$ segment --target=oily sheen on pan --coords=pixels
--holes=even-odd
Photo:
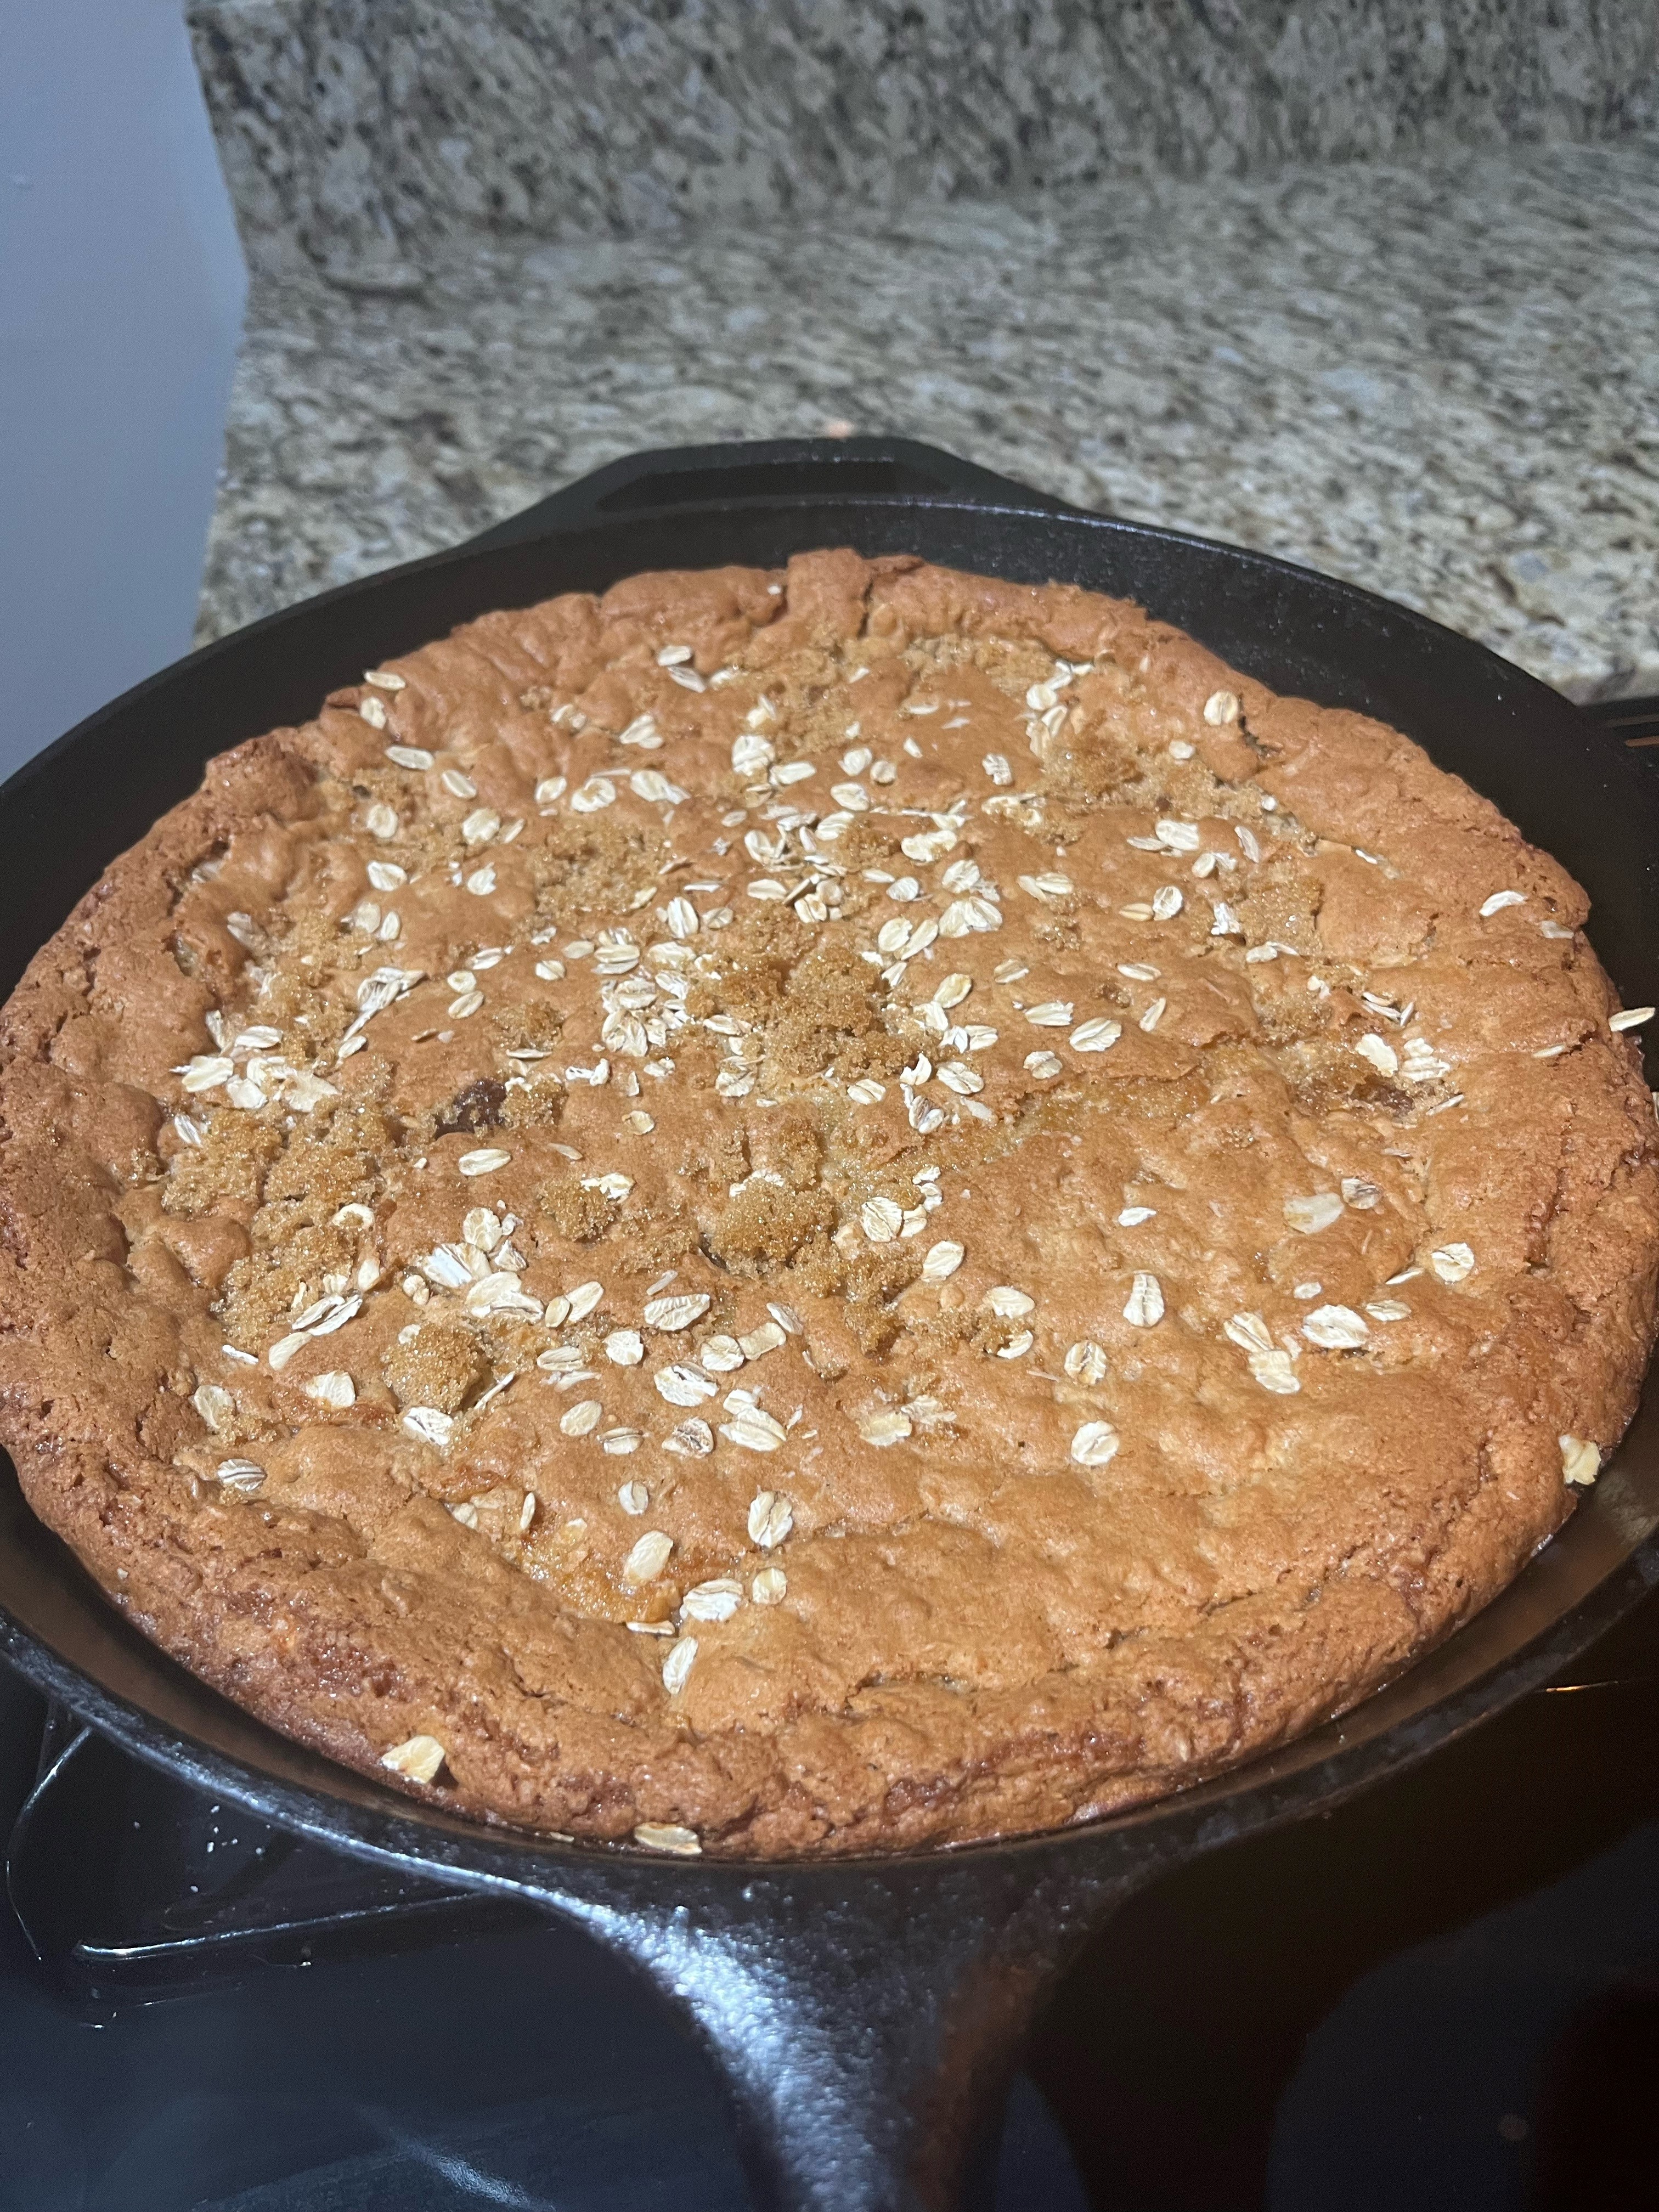
[[[1389,728],[1272,693],[1127,603],[828,550],[777,571],[660,574],[477,621],[330,697],[313,722],[238,746],[85,897],[3,1010],[0,1426],[31,1504],[147,1634],[276,1728],[463,1812],[580,1837],[760,1856],[899,1848],[1060,1826],[1189,1784],[1352,1703],[1483,1604],[1560,1523],[1630,1418],[1652,1340],[1659,1216],[1653,1105],[1571,878],[1479,796]]]

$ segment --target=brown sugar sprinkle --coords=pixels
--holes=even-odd
[[[1121,603],[826,552],[788,568],[640,580],[480,622],[338,694],[312,726],[256,744],[245,813],[190,830],[134,1020],[92,992],[51,1012],[50,1081],[107,1063],[87,1191],[119,1188],[66,1263],[124,1276],[95,1319],[129,1387],[121,1450],[142,1437],[212,1618],[244,1622],[256,1578],[279,1656],[270,1717],[469,1809],[666,1853],[816,1850],[981,1835],[1127,1803],[1248,1753],[1281,1714],[1346,1705],[1501,1582],[1601,1469],[1652,1316],[1630,1302],[1659,1233],[1651,1098],[1633,1076],[1645,1007],[1620,1011],[1593,960],[1577,886],[1392,732],[1281,700]],[[167,1638],[188,1644],[167,1589],[122,1555]],[[1421,1562],[1409,1620],[1380,1569],[1408,1542]],[[366,1683],[383,1715],[377,1753],[342,1733]],[[80,1126],[44,1088],[18,1126]],[[1582,1367],[1565,1350],[1568,1306],[1601,1348]],[[1612,1188],[1607,1249],[1571,1242]],[[1552,1407],[1548,1436],[1515,1429],[1521,1398]],[[1536,1375],[1471,1349],[1525,1343]]]

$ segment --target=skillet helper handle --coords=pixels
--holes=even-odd
[[[741,442],[654,450],[629,456],[602,467],[468,542],[476,549],[491,548],[538,538],[560,531],[691,504],[728,506],[759,500],[817,501],[839,495],[960,501],[1073,513],[1066,503],[928,444],[898,437],[869,436]]]
[[[1150,1862],[1102,1867],[1081,1851],[1041,1862],[1019,1848],[975,1856],[759,1869],[747,1884],[701,1881],[690,1864],[677,1901],[574,1910],[589,1932],[631,1960],[690,2021],[722,2075],[756,2212],[992,2212],[1005,2099],[1037,2006],[1083,1943],[1155,1869]]]

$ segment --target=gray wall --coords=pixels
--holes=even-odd
[[[1603,137],[1651,124],[1659,114],[1659,8],[1650,0],[190,0],[198,56],[246,242],[264,259],[300,247],[346,281],[392,290],[414,282],[422,262],[479,230],[554,236],[665,229],[689,219],[767,219],[840,202],[882,207],[911,198],[1002,195],[1157,167],[1187,175],[1515,139]]]
[[[189,650],[246,282],[178,0],[0,0],[0,777],[106,700]]]

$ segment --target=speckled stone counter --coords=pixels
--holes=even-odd
[[[458,540],[611,457],[648,446],[820,432],[831,420],[927,439],[1077,501],[1279,552],[1424,608],[1581,698],[1659,689],[1659,138],[1613,143],[1464,154],[1412,168],[1356,164],[1257,179],[1118,181],[1011,206],[920,204],[903,217],[852,210],[813,222],[712,228],[691,237],[455,249],[409,297],[348,292],[302,269],[261,281],[251,312],[203,607],[207,636],[334,583]]]
[[[359,285],[405,286],[465,236],[636,234],[678,224],[763,221],[1083,185],[1122,173],[1227,174],[1294,161],[1410,157],[1513,140],[1595,140],[1659,122],[1659,16],[1651,0],[188,0],[198,61],[245,236],[256,261],[298,253]]]

